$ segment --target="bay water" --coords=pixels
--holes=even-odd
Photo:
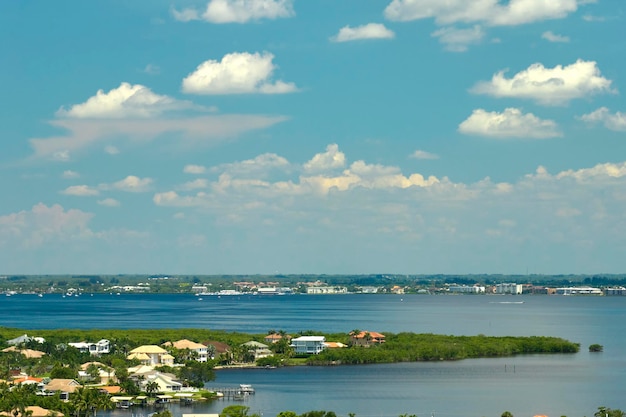
[[[79,328],[145,328],[158,332],[158,328],[205,328],[264,334],[272,328],[294,334],[301,331],[348,332],[356,328],[372,331],[501,336],[558,336],[581,344],[580,353],[564,355],[524,355],[508,358],[379,365],[220,370],[207,387],[234,387],[244,383],[253,385],[257,393],[235,403],[224,400],[187,406],[170,405],[175,417],[185,413],[217,413],[228,404],[241,404],[264,416],[274,416],[281,411],[292,410],[299,414],[311,410],[335,411],[340,417],[354,412],[358,417],[397,416],[407,413],[420,416],[465,417],[498,416],[507,410],[517,417],[545,414],[549,416],[591,417],[599,405],[626,410],[626,297],[509,296],[473,295],[454,296],[369,294],[365,295],[206,296],[201,299],[191,294],[84,294],[79,297],[63,297],[57,293],[42,296],[18,295],[0,298],[0,326],[28,329]],[[110,417],[149,415],[150,409],[134,409],[110,411]],[[589,353],[587,347],[595,342],[604,346],[603,353]]]

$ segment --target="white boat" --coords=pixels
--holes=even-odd
[[[255,392],[254,388],[249,384],[240,384],[239,387],[239,392],[243,394],[254,394]]]

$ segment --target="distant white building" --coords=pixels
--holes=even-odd
[[[498,284],[495,286],[496,292],[496,294],[512,294],[517,295],[522,294],[523,288],[522,284],[510,283],[500,283],[502,284]]]
[[[345,294],[349,291],[347,291],[347,287],[325,286],[315,286],[307,288],[307,294]]]
[[[591,287],[560,287],[562,288],[557,288],[555,293],[558,295],[603,295],[602,289]]]
[[[291,340],[291,345],[294,349],[296,354],[318,354],[326,348],[325,340],[325,336],[300,336],[302,337],[295,338]]]
[[[474,294],[485,293],[485,288],[484,286],[480,286],[474,285],[475,286],[461,285],[455,285],[448,288],[449,292],[454,293],[470,293]]]

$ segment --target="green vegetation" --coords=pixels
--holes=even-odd
[[[589,352],[602,352],[603,350],[603,346],[599,344],[593,344],[589,346]]]
[[[307,364],[351,364],[454,360],[483,357],[501,357],[522,354],[551,353],[576,353],[579,349],[579,345],[560,338],[546,337],[489,337],[481,335],[477,336],[454,336],[406,333],[392,334],[386,333],[386,343],[365,348],[329,349],[319,354],[308,358]]]

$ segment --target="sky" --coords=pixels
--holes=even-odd
[[[186,0],[31,1],[0,1],[0,274],[525,274],[626,273],[626,3],[620,0]]]

